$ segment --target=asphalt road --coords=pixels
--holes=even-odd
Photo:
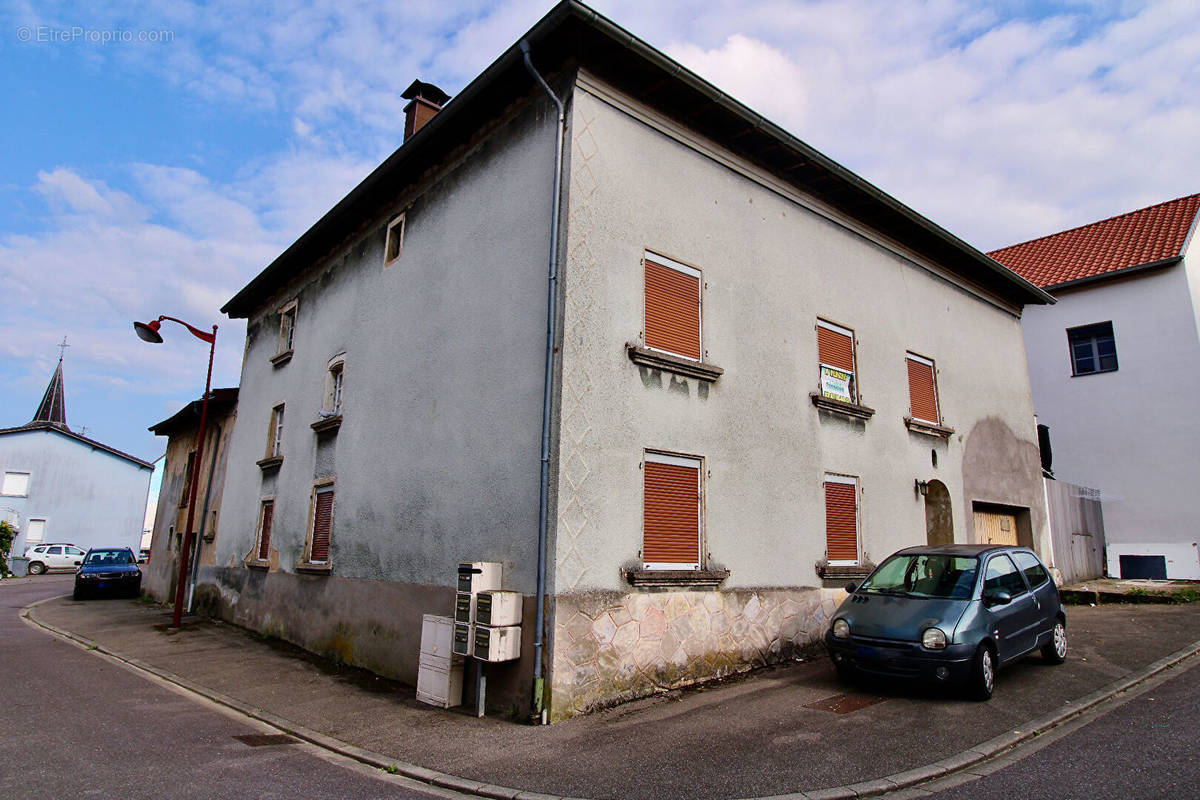
[[[4,721],[4,735],[0,739],[0,797],[47,798],[94,796],[133,798],[409,798],[456,797],[460,795],[426,787],[418,790],[412,782],[329,754],[307,743],[251,745],[234,737],[279,732],[228,713],[24,623],[18,615],[29,603],[71,591],[72,575],[52,576],[0,585],[0,716]],[[94,600],[98,602],[129,602],[124,600]]]
[[[1016,798],[1054,798],[1058,800],[1138,800],[1200,798],[1200,667],[1192,667],[1030,754],[1004,768],[975,781],[930,795],[937,800],[1012,800]]]

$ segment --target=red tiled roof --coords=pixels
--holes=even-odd
[[[1158,261],[1180,255],[1200,206],[1200,194],[1195,194],[987,253],[995,260],[1043,289],[1086,278]]]

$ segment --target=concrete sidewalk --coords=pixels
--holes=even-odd
[[[170,609],[126,600],[73,601],[61,597],[33,606],[27,618],[305,738],[382,768],[392,764],[411,777],[490,797],[727,798],[793,794],[811,798],[850,797],[881,792],[941,774],[994,754],[1102,700],[1144,676],[1200,650],[1200,608],[1189,605],[1068,607],[1070,654],[1067,664],[1051,668],[1034,655],[1000,673],[992,702],[974,703],[912,688],[871,685],[848,689],[837,682],[826,658],[766,669],[723,683],[664,695],[550,726],[530,727],[497,717],[478,719],[465,709],[442,710],[417,702],[411,687],[330,663],[295,648],[210,619],[187,617],[181,630],[169,630]]]

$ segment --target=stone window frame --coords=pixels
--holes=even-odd
[[[290,360],[294,352],[294,342],[298,317],[298,299],[294,298],[278,308],[279,326],[276,353],[270,359],[274,366],[281,366]]]
[[[32,475],[29,471],[15,470],[6,470],[3,474],[3,480],[0,484],[0,496],[11,497],[29,497],[29,487]],[[23,491],[18,492],[14,491],[8,491],[9,480],[10,476],[23,476],[24,480]]]
[[[390,267],[402,257],[403,249],[403,241],[406,222],[406,212],[401,212],[389,221],[386,228],[384,256],[384,268]]]
[[[313,482],[310,498],[310,504],[304,548],[301,559],[294,567],[299,571],[326,574],[330,573],[332,568],[332,545],[336,505],[336,477],[322,477]],[[318,495],[327,493],[334,494],[330,515],[329,550],[326,561],[312,561],[312,555],[316,518]]]

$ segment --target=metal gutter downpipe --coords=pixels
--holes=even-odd
[[[562,202],[562,167],[565,127],[565,111],[563,103],[532,64],[529,43],[523,38],[519,43],[526,68],[551,99],[558,111],[556,132],[554,177],[547,296],[547,320],[542,424],[539,512],[539,528],[534,646],[534,665],[531,720],[545,725],[543,658],[544,654],[547,543],[548,529],[549,456],[551,430],[551,411],[557,319],[557,273],[559,224]]]

